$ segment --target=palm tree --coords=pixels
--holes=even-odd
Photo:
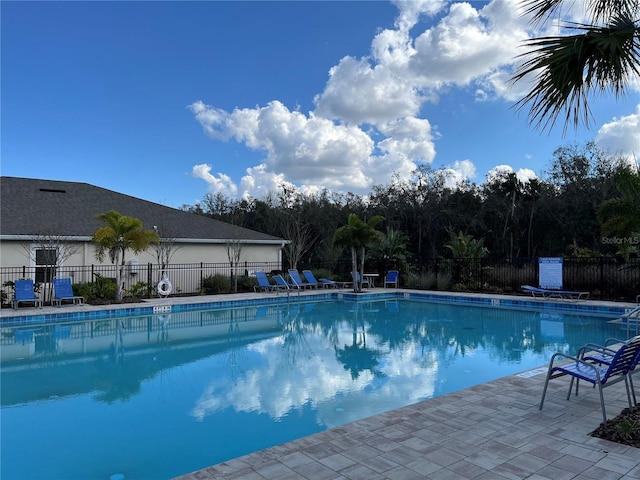
[[[116,281],[117,285],[115,300],[119,301],[122,299],[123,283],[126,250],[130,249],[137,253],[146,250],[150,244],[159,242],[159,235],[153,230],[144,230],[141,220],[121,214],[113,210],[111,210],[94,217],[106,224],[94,232],[91,242],[96,245],[96,259],[102,262],[106,254],[108,253],[112,263],[118,265]]]
[[[535,82],[530,92],[515,104],[518,110],[530,104],[529,119],[538,128],[552,128],[561,113],[565,112],[565,132],[570,121],[576,129],[581,120],[587,127],[591,116],[587,100],[591,93],[613,93],[616,98],[623,96],[631,79],[640,75],[640,29],[639,22],[640,2],[636,0],[586,0],[589,23],[566,23],[565,27],[576,34],[535,38],[524,43],[532,49],[521,56],[524,60],[511,79],[516,82],[535,74]],[[567,0],[523,0],[526,15],[533,15],[533,23],[545,22],[558,12]]]
[[[484,245],[484,239],[476,239],[471,235],[465,235],[461,230],[457,235],[452,233],[451,236],[451,240],[444,246],[451,251],[454,259],[479,259],[485,257],[488,253],[488,249]]]
[[[341,246],[347,246],[351,248],[352,258],[352,271],[361,273],[360,279],[354,278],[354,292],[362,292],[362,274],[364,270],[365,249],[373,244],[375,240],[379,238],[379,233],[375,229],[376,225],[383,221],[383,217],[376,215],[366,222],[359,219],[356,214],[352,213],[348,215],[348,224],[338,228],[334,235],[334,244]],[[360,252],[360,268],[358,268],[358,252]]]
[[[387,227],[386,232],[380,236],[380,240],[372,252],[372,256],[382,262],[382,266],[386,271],[390,268],[400,268],[405,265],[408,255],[407,246],[408,238],[403,232]]]

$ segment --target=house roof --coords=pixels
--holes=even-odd
[[[105,224],[94,218],[98,215],[111,210],[142,220],[144,229],[150,229],[157,226],[162,237],[203,242],[238,240],[246,241],[250,243],[283,243],[283,239],[192,213],[169,207],[85,183],[24,178],[1,176],[0,181],[0,237],[5,238],[28,235],[58,235],[68,237],[91,237],[95,230]]]

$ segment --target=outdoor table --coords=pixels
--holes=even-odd
[[[380,275],[376,273],[365,273],[362,277],[368,279],[371,287],[375,287],[375,279]]]

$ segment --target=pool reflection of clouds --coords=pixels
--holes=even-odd
[[[419,401],[433,395],[438,363],[436,357],[426,362],[419,346],[415,343],[405,344],[403,350],[390,350],[383,344],[377,344],[375,335],[366,332],[367,350],[380,352],[376,375],[368,369],[359,370],[357,378],[352,378],[351,372],[337,358],[334,348],[327,348],[327,337],[315,334],[305,334],[305,344],[309,345],[308,354],[299,359],[283,356],[283,337],[264,340],[246,347],[255,353],[259,352],[262,357],[262,369],[250,367],[241,376],[230,381],[229,377],[215,376],[205,387],[190,414],[200,420],[207,416],[228,408],[238,411],[266,414],[274,419],[278,419],[310,403],[316,411],[318,424],[330,427]],[[352,332],[349,325],[344,324],[337,336],[336,349],[352,344]]]

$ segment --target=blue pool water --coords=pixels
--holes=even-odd
[[[291,302],[65,323],[2,327],[1,402],[1,479],[108,479],[121,474],[126,479],[166,479],[349,422],[511,374],[545,365],[554,351],[575,351],[580,345],[626,335],[619,325],[608,323],[609,318],[555,311],[548,308],[538,311],[400,300],[357,302],[330,299],[314,302]]]

